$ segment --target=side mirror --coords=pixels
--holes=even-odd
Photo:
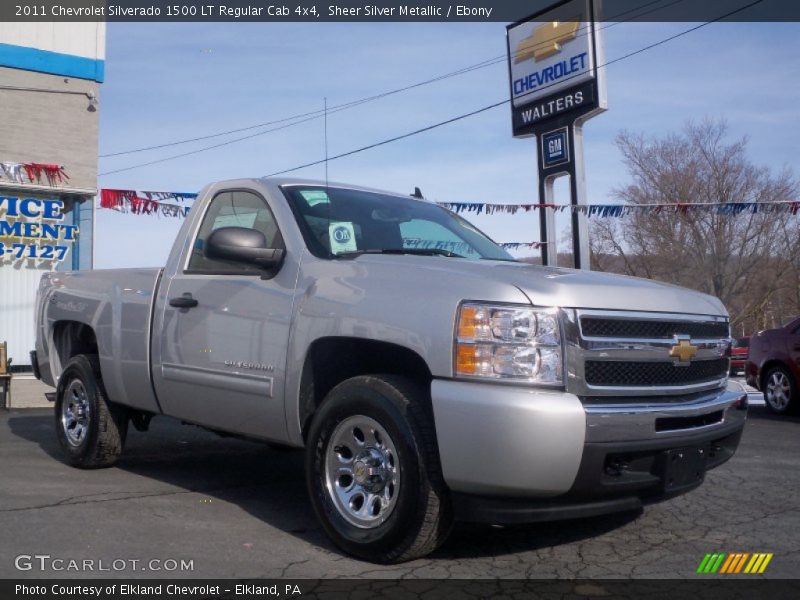
[[[285,252],[281,249],[266,248],[267,244],[264,234],[257,230],[240,227],[224,227],[211,232],[204,245],[204,255],[210,259],[224,260],[254,265],[264,268],[271,268],[279,265]]]

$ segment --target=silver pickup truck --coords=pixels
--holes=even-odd
[[[501,525],[640,510],[643,504],[672,497],[701,485],[706,471],[730,459],[738,445],[747,413],[747,393],[728,380],[730,333],[726,309],[716,298],[667,284],[614,275],[519,263],[464,219],[424,199],[345,185],[286,179],[247,179],[214,183],[204,189],[186,219],[164,269],[134,269],[45,274],[39,286],[34,367],[41,380],[55,386],[55,426],[65,456],[76,468],[110,467],[121,454],[129,424],[145,431],[152,416],[166,415],[219,432],[305,449],[307,486],[313,506],[326,532],[341,549],[364,559],[388,564],[428,554],[445,539],[455,519]]]

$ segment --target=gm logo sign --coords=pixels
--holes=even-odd
[[[543,169],[548,169],[552,167],[570,162],[569,142],[568,131],[566,127],[565,127],[541,135],[541,152]]]

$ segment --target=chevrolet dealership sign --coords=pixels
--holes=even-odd
[[[508,27],[507,36],[514,135],[529,135],[537,125],[564,114],[582,114],[605,108],[605,90],[598,71],[598,57],[602,55],[595,18],[593,0],[570,0]]]
[[[581,21],[581,15],[576,15],[566,21],[553,21],[542,24],[534,23],[526,23],[509,32],[509,44],[514,53],[512,63],[512,88],[515,107],[530,102],[543,92],[550,93],[593,77],[592,65],[591,24]]]

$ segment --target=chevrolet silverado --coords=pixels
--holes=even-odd
[[[729,317],[719,299],[672,285],[617,275],[520,263],[463,218],[422,198],[344,185],[285,179],[242,179],[211,184],[202,191],[186,219],[164,268],[45,273],[38,292],[34,367],[42,381],[55,386],[55,428],[66,458],[76,468],[110,467],[122,453],[128,425],[146,431],[152,416],[165,415],[221,433],[306,449],[305,476],[311,503],[326,532],[341,549],[364,559],[388,564],[429,554],[446,538],[455,519],[501,525],[641,510],[644,504],[670,498],[701,485],[706,472],[731,458],[739,442],[747,412],[747,393],[728,380],[730,343]]]

